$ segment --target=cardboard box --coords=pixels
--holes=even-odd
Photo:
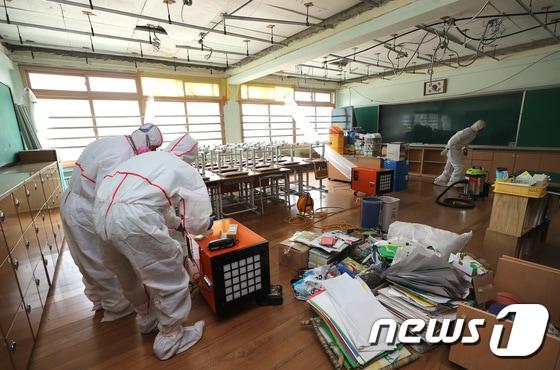
[[[294,270],[307,269],[308,265],[309,253],[310,248],[300,243],[290,241],[286,240],[281,243],[279,259],[281,265],[286,266]]]
[[[560,369],[560,338],[549,335],[546,336],[540,349],[534,354],[526,358],[498,357],[491,352],[489,343],[493,327],[499,322],[494,315],[470,306],[459,305],[457,311],[457,317],[463,319],[467,322],[472,319],[481,318],[486,319],[486,325],[479,328],[480,340],[475,344],[453,344],[450,349],[449,360],[467,369],[487,370],[504,369],[525,369],[529,370],[538,369]],[[536,303],[544,305],[549,312],[551,322],[558,327],[560,323],[560,297],[557,292],[560,281],[560,270],[521,260],[511,257],[504,256],[499,259],[494,281],[495,291],[500,292],[508,292],[518,297],[525,303]],[[504,333],[501,343],[507,343],[512,327],[512,322],[508,320],[502,320],[498,323],[504,325]],[[468,336],[468,330],[465,326],[464,334]]]
[[[375,157],[357,156],[355,162],[356,166],[359,167],[370,168],[375,169],[379,169],[383,168],[383,159],[379,157]]]
[[[519,237],[514,236],[487,229],[484,237],[482,253],[480,257],[489,268],[496,269],[499,257],[503,255],[524,258],[529,258],[537,252],[542,243],[546,238],[549,222],[545,222]]]
[[[393,143],[388,143],[387,146],[387,159],[395,161],[398,161],[406,159],[406,151],[405,144],[401,142],[397,142]]]
[[[352,180],[351,179],[343,174],[339,171],[329,162],[327,166],[328,170],[328,179],[331,180],[336,180],[345,182],[349,182]]]

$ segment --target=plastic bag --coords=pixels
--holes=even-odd
[[[451,253],[456,253],[462,250],[472,237],[472,231],[462,234],[457,234],[449,231],[431,227],[427,225],[394,221],[389,228],[387,237],[388,241],[393,239],[397,240],[401,239],[408,240],[413,244],[417,243],[427,248],[435,250],[440,256],[447,260]]]
[[[305,271],[302,278],[292,283],[292,286],[297,300],[306,300],[307,298],[323,288],[322,281],[338,276],[340,273],[336,267],[332,265],[324,265]]]

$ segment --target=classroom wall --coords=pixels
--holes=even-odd
[[[9,52],[2,46],[0,44],[0,81],[10,87],[13,97],[15,104],[24,104],[24,96],[23,85],[17,64],[12,61],[9,56]]]
[[[466,68],[453,69],[449,68],[436,70],[433,79],[448,78],[448,90],[447,94],[423,97],[423,83],[429,79],[426,74],[408,75],[392,80],[375,80],[367,84],[353,84],[337,89],[336,100],[337,107],[352,105],[356,107],[361,106],[424,100],[428,100],[458,96],[479,95],[487,93],[560,85],[560,54],[558,47],[553,48],[544,48],[518,54],[504,58],[501,62],[485,61]],[[556,50],[555,54],[549,55]]]

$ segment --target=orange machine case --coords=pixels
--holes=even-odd
[[[359,167],[355,167],[351,169],[351,189],[356,192],[360,192],[369,195],[379,195],[392,192],[393,188],[393,171],[388,169],[378,169]],[[380,182],[381,176],[387,176],[388,182],[389,180],[388,188],[384,187]]]
[[[251,255],[260,254],[261,270],[261,289],[243,297],[243,301],[261,294],[267,294],[270,289],[270,276],[268,246],[268,241],[232,218],[228,218],[215,222],[209,235],[198,242],[200,250],[200,277],[198,284],[201,293],[211,307],[213,311],[219,314],[224,314],[231,310],[241,299],[236,300],[227,304],[225,298],[225,289],[223,275],[224,273],[223,266],[229,262],[251,256]],[[208,243],[213,240],[220,239],[232,223],[238,225],[236,245],[230,248],[214,251],[208,250]],[[210,289],[203,280],[205,276],[213,283]]]

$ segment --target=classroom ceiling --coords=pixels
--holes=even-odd
[[[560,20],[560,0],[493,0],[484,2],[473,2],[473,8],[456,14],[449,14],[449,19],[437,18],[428,23],[422,23],[394,34],[378,38],[331,53],[319,57],[283,70],[280,74],[294,75],[345,82],[361,81],[376,77],[390,78],[406,72],[415,72],[418,67],[424,70],[443,65],[459,68],[469,65],[479,57],[501,59],[502,55],[512,52],[534,48],[560,40],[560,25],[555,24]],[[542,27],[542,23],[547,24],[549,32]],[[534,13],[529,15],[528,9]]]
[[[126,56],[166,59],[179,62],[226,67],[271,46],[271,35],[275,44],[281,44],[288,38],[340,12],[359,4],[359,0],[266,0],[117,0],[6,0],[6,8],[0,8],[0,35],[3,43],[10,45]],[[161,26],[166,34],[137,29],[137,26]],[[257,21],[250,18],[266,18]],[[224,16],[233,18],[226,18],[224,31]],[[8,25],[6,11],[10,21]]]
[[[252,69],[251,63],[257,63],[276,51],[290,50],[297,42],[321,32],[328,33],[347,18],[358,17],[369,10],[379,11],[379,15],[371,15],[373,20],[383,14],[390,14],[392,5],[404,7],[410,2],[394,0],[212,0],[6,0],[0,4],[0,41],[12,48],[35,50],[48,49],[87,55],[98,54],[149,59],[226,69],[230,67],[234,78],[238,69]],[[446,14],[449,18],[441,18],[441,13],[426,22],[426,18],[410,16],[405,28],[394,33],[362,39],[358,42],[345,44],[344,49],[332,48],[326,53],[307,54],[304,49],[292,63],[274,65],[261,75],[273,73],[278,75],[341,82],[361,81],[376,77],[389,78],[418,70],[423,73],[441,65],[459,68],[470,65],[479,58],[501,59],[506,53],[533,48],[560,41],[560,29],[556,23],[560,18],[560,0],[471,0],[461,3],[462,10]],[[311,59],[302,63],[301,54]]]

